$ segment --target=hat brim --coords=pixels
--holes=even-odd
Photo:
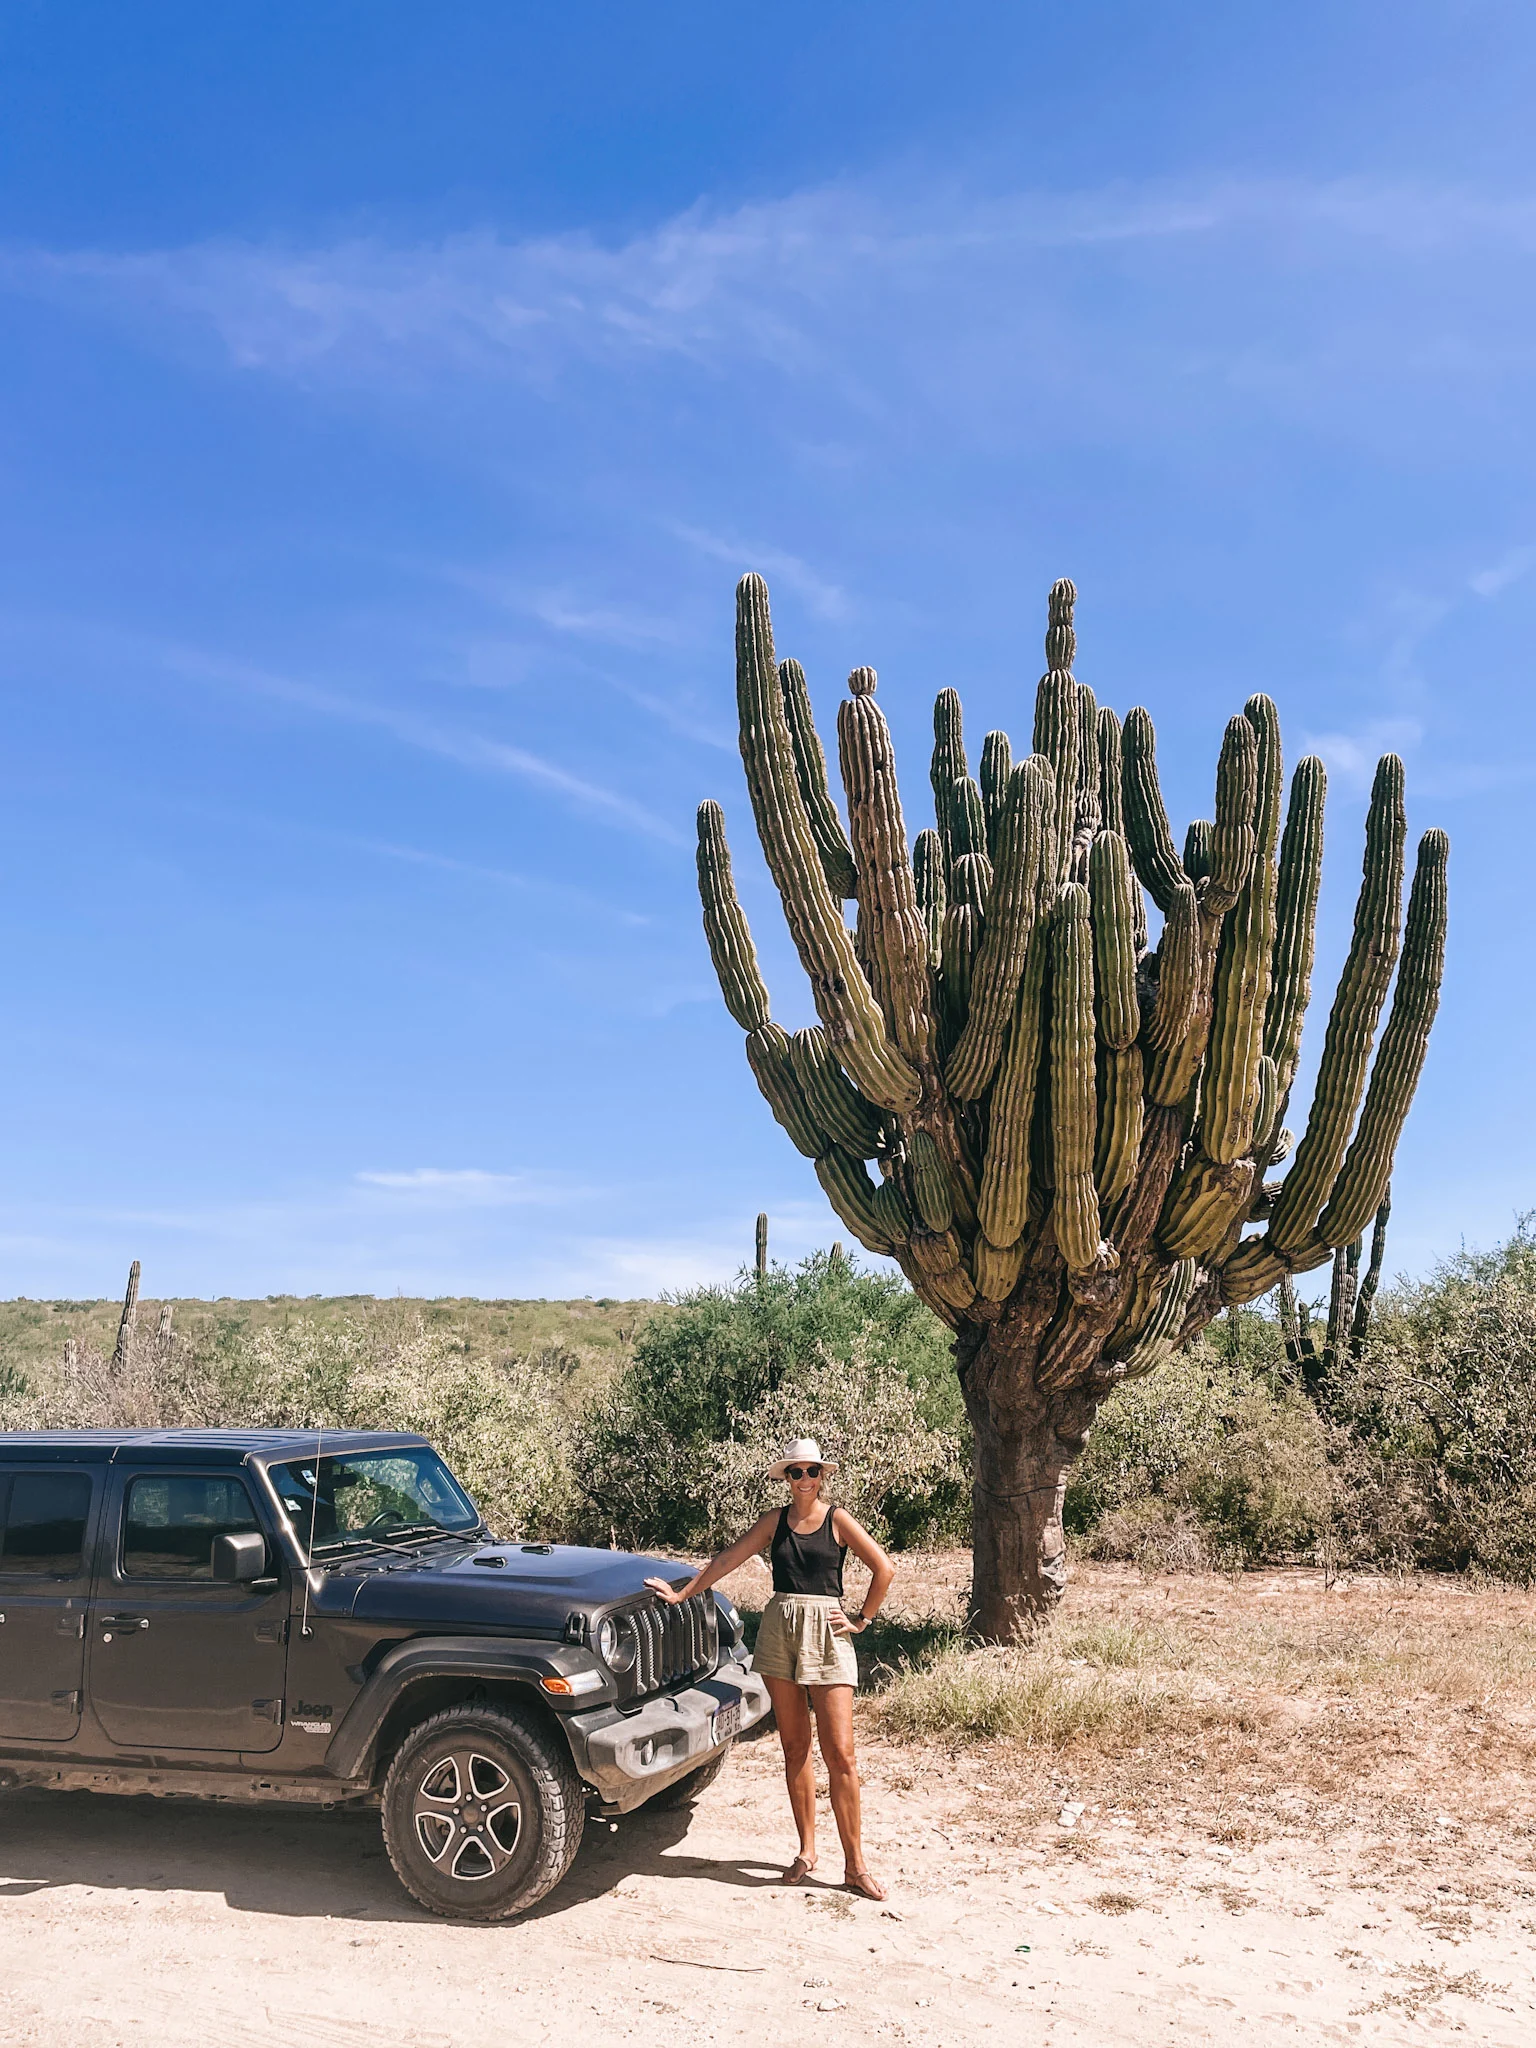
[[[807,1457],[782,1460],[769,1468],[764,1474],[765,1478],[772,1480],[784,1480],[787,1476],[787,1466],[792,1463],[797,1464],[819,1463],[823,1477],[833,1474],[839,1469],[838,1461],[829,1459],[812,1459]]]

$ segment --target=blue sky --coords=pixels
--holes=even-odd
[[[1314,1055],[1353,903],[1365,786],[1383,746],[1406,756],[1411,824],[1453,836],[1448,994],[1397,1174],[1394,1265],[1498,1237],[1530,1203],[1536,465],[1536,16],[1519,4],[1036,4],[526,5],[15,5],[0,20],[0,947],[5,1142],[0,1147],[0,1293],[98,1295],[140,1256],[148,1293],[640,1294],[731,1271],[764,1207],[784,1257],[836,1234],[812,1175],[760,1104],[713,984],[693,899],[692,809],[720,797],[778,1016],[792,1028],[810,1009],[749,829],[731,719],[731,588],[747,566],[769,578],[781,651],[805,660],[826,734],[849,666],[873,663],[921,826],[932,694],[957,684],[974,749],[994,724],[1026,738],[1050,580],[1079,582],[1080,673],[1108,702],[1152,708],[1171,808],[1205,814],[1221,724],[1254,688],[1275,695],[1290,753],[1323,752],[1332,792]]]

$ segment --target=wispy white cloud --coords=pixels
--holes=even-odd
[[[801,558],[771,545],[736,540],[678,523],[674,530],[699,552],[729,565],[737,577],[751,569],[776,579],[796,591],[815,615],[830,620],[843,620],[849,616],[850,606],[843,588],[826,580]]]
[[[1495,562],[1468,578],[1468,586],[1473,593],[1485,599],[1498,596],[1506,589],[1523,579],[1536,565],[1536,545],[1524,545],[1511,548]]]
[[[592,1190],[544,1173],[509,1174],[474,1168],[419,1168],[360,1170],[353,1178],[358,1188],[383,1190],[392,1196],[437,1206],[480,1208],[547,1204],[588,1199]]]

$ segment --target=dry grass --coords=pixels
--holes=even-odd
[[[1536,1847],[1536,1804],[1529,1789],[1536,1758],[1536,1594],[1425,1576],[1332,1581],[1299,1567],[1232,1577],[1188,1574],[1150,1582],[1130,1566],[1079,1566],[1060,1617],[1030,1648],[972,1650],[959,1636],[968,1560],[957,1553],[903,1558],[888,1615],[860,1641],[871,1684],[859,1707],[866,1728],[916,1754],[922,1748],[958,1755],[981,1752],[1015,1830],[1054,1825],[1067,1793],[1088,1802],[1080,1827],[1062,1837],[1062,1848],[1090,1860],[1104,1831],[1126,1820],[1187,1828],[1236,1847],[1279,1836],[1365,1825],[1428,1856],[1495,1825],[1509,1841]]]

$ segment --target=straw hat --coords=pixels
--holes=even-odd
[[[764,1476],[769,1479],[785,1479],[788,1464],[820,1464],[824,1475],[830,1475],[838,1470],[837,1461],[824,1458],[816,1440],[809,1438],[791,1440],[785,1446],[781,1460],[768,1468]]]

